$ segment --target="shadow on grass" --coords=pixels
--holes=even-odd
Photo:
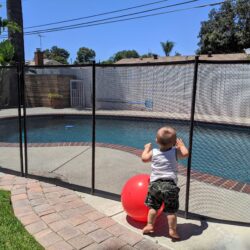
[[[178,241],[184,241],[190,239],[191,237],[201,235],[205,229],[206,230],[208,228],[208,224],[205,220],[201,220],[199,225],[198,225],[191,223],[186,223],[178,224],[177,228],[181,239]],[[154,237],[169,237],[168,234],[168,225],[166,217],[163,213],[157,218],[155,226],[155,232],[151,234],[149,234],[149,236]],[[131,217],[127,216],[126,219],[129,224],[134,227],[138,229],[142,229],[146,224],[146,223],[133,220]]]

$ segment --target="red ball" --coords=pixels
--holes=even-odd
[[[128,215],[136,221],[147,222],[147,217],[149,209],[144,203],[145,201],[148,190],[148,186],[150,181],[150,176],[147,174],[140,174],[130,178],[125,184],[122,190],[121,197],[121,201],[124,209]],[[164,207],[165,206],[161,206],[161,207],[158,211],[158,217],[162,211]]]

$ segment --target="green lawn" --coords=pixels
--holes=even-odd
[[[11,195],[10,192],[6,191],[0,190],[0,249],[3,250],[40,250],[44,249],[26,230],[19,220],[15,216],[12,208],[10,199]]]

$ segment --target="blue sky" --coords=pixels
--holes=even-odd
[[[176,51],[184,55],[190,55],[194,54],[197,47],[199,30],[201,21],[207,20],[210,7],[199,9],[195,9],[163,15],[128,21],[104,25],[43,34],[42,41],[42,49],[50,48],[54,45],[65,49],[70,52],[70,57],[69,62],[75,60],[77,51],[80,47],[87,47],[96,51],[96,61],[107,59],[118,51],[123,50],[135,49],[140,54],[151,52],[160,55],[164,55],[159,42],[169,40],[175,42],[175,46],[172,54]],[[73,0],[23,0],[23,11],[24,27],[81,17],[144,4],[155,2],[156,0]],[[40,47],[40,39],[38,35],[25,36],[25,50],[26,60],[33,59],[35,49]],[[158,4],[105,16],[97,17],[91,19],[81,20],[77,22],[91,21],[100,18],[104,18],[163,6],[183,2],[186,0],[169,0],[169,1]],[[185,5],[169,8],[157,12],[165,11],[217,2],[216,0],[199,0],[199,1]],[[6,17],[6,7],[4,0],[0,0],[2,6],[0,16]],[[68,25],[72,23],[60,24],[63,25]]]

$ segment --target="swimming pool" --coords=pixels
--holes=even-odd
[[[236,180],[241,182],[250,183],[250,156],[249,152],[250,144],[250,136],[249,129],[244,128],[215,125],[195,125],[193,143],[192,169],[224,178]],[[111,119],[103,118],[97,118],[96,127],[96,142],[116,144],[128,146],[143,149],[144,144],[151,142],[155,144],[155,134],[158,128],[167,124],[174,126],[177,130],[177,136],[182,138],[187,146],[189,138],[189,123],[174,121],[165,121],[134,118],[136,119],[125,118],[121,119],[113,117]],[[73,142],[91,142],[92,126],[92,121],[90,117],[82,116],[44,116],[40,117],[27,117],[28,139],[28,143]],[[5,131],[0,133],[0,142],[9,142],[14,143],[18,142],[18,133],[17,120],[13,119],[2,119],[0,122],[0,131]],[[186,161],[181,162],[186,166]]]

